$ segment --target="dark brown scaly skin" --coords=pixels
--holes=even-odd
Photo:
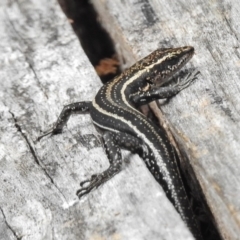
[[[110,164],[109,168],[102,173],[94,175],[89,179],[81,183],[81,188],[76,192],[79,198],[88,193],[94,188],[98,187],[118,173],[121,169],[122,163],[121,148],[127,149],[134,153],[138,153],[143,159],[156,180],[161,184],[167,196],[192,232],[196,239],[202,239],[199,229],[191,209],[181,178],[176,160],[175,150],[169,141],[165,131],[162,127],[156,125],[137,110],[136,107],[150,102],[157,99],[170,98],[191,84],[196,78],[196,74],[192,76],[191,73],[183,79],[172,86],[164,87],[162,85],[171,79],[174,74],[180,69],[190,60],[194,53],[194,47],[183,47],[179,48],[174,48],[158,49],[138,62],[108,83],[101,88],[92,102],[80,102],[71,104],[65,107],[60,115],[54,128],[39,138],[39,139],[48,134],[56,134],[62,132],[62,128],[66,123],[73,112],[90,112],[94,124],[104,130],[103,139],[104,145]]]

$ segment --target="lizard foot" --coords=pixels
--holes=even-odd
[[[91,176],[91,178],[81,182],[80,184],[81,188],[78,190],[77,190],[76,194],[79,198],[79,199],[83,196],[87,194],[95,188],[97,188],[101,185],[107,181],[115,175],[120,171],[120,168],[118,168],[115,166],[110,166],[108,169],[103,172],[99,174],[95,174]],[[83,186],[86,184],[87,184],[85,187]]]
[[[91,178],[81,182],[80,185],[82,188],[81,187],[78,191],[77,189],[76,195],[80,198],[79,199],[83,196],[89,193],[92,189],[97,188],[105,182],[110,178],[106,173],[107,172],[104,172],[100,174],[95,174],[91,176]],[[87,182],[88,184],[88,185],[84,187],[84,186]]]

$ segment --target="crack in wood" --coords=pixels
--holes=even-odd
[[[23,236],[19,237],[18,236],[18,235],[14,229],[12,228],[14,227],[11,227],[6,218],[6,216],[1,206],[0,208],[0,212],[1,210],[4,220],[4,221],[7,226],[13,234],[17,240],[21,240]]]
[[[8,112],[11,114],[14,121],[15,126],[20,134],[21,134],[28,146],[31,154],[32,154],[33,158],[37,164],[42,170],[49,179],[52,184],[53,184],[65,201],[66,202],[68,201],[62,192],[59,188],[55,183],[53,179],[44,167],[41,165],[39,160],[26,134],[24,134],[20,125],[19,125],[15,116],[11,111]]]

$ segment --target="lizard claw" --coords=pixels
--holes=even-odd
[[[54,128],[52,129],[51,129],[48,131],[47,131],[38,137],[37,138],[35,141],[36,142],[40,141],[42,138],[48,135],[50,135],[50,136],[62,133],[62,129]]]
[[[108,179],[105,173],[100,173],[102,174],[95,174],[91,176],[91,178],[81,182],[80,185],[82,188],[81,187],[78,191],[77,189],[76,195],[80,198],[79,199],[84,195],[88,194],[92,189],[97,188],[103,183],[108,180]],[[83,187],[84,183],[85,185],[86,183],[90,183],[85,187]]]
[[[200,72],[198,71],[194,71],[196,72],[188,73],[180,82],[180,79],[178,79],[178,81],[176,85],[178,86],[179,90],[180,91],[188,87],[191,83],[197,79],[198,74],[200,74]]]
[[[76,194],[79,198],[79,199],[84,195],[88,194],[89,192],[95,188],[97,188],[101,185],[107,181],[115,175],[120,171],[120,167],[119,169],[114,166],[110,166],[108,169],[103,172],[99,174],[95,174],[91,176],[91,178],[81,182],[80,184],[81,188],[78,190],[77,190]],[[88,184],[88,185],[84,187],[83,187],[87,182]]]
[[[91,178],[84,181],[80,182],[80,185],[82,188],[84,184],[92,181],[97,175],[95,174],[91,176]]]

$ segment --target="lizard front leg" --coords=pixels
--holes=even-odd
[[[141,91],[136,93],[131,96],[131,100],[135,106],[140,106],[148,103],[155,100],[159,99],[170,98],[174,96],[184,89],[188,87],[193,81],[197,79],[197,74],[198,76],[199,72],[194,72],[196,73],[191,73],[186,75],[183,79],[178,78],[178,82],[173,85],[162,87],[157,88],[157,87],[150,88],[149,90],[145,91]]]
[[[37,142],[38,141],[45,136],[49,135],[49,134],[53,135],[61,133],[63,128],[66,124],[72,114],[81,113],[85,113],[89,111],[89,107],[90,107],[91,103],[90,101],[87,101],[83,102],[78,102],[74,103],[64,106],[64,107],[60,114],[54,127],[48,131],[47,131],[42,135],[37,138]]]

